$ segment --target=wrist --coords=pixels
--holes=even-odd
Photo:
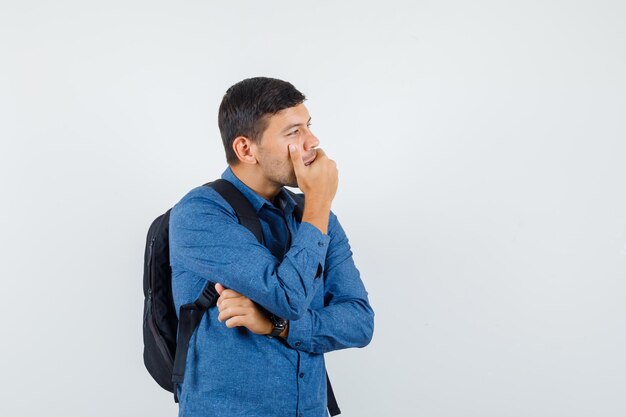
[[[332,204],[332,198],[328,198],[322,194],[315,194],[310,192],[305,194],[305,199],[304,203],[305,207],[316,208],[322,208],[326,207],[330,208]]]
[[[287,322],[284,329],[278,336],[284,339],[287,339],[289,332],[289,321],[287,321]]]
[[[311,211],[309,212],[305,211],[302,218],[302,222],[306,222],[309,223],[315,227],[323,234],[328,234],[328,226],[330,213],[330,209],[324,209],[326,210],[315,212]]]
[[[272,314],[269,316],[269,320],[271,327],[270,331],[265,335],[271,338],[274,337],[282,337],[286,330],[288,325],[288,321],[281,318]]]
[[[325,217],[324,214],[329,214],[331,209],[332,203],[331,201],[325,201],[321,200],[315,201],[310,201],[307,199],[304,204],[303,213],[303,217]]]

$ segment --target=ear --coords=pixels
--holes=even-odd
[[[244,136],[238,136],[233,142],[233,149],[239,160],[243,163],[252,164],[256,164],[257,160],[255,155],[256,151],[256,147],[254,143],[248,138]]]

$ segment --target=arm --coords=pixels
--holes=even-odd
[[[323,270],[330,237],[308,222],[303,222],[293,239],[291,247],[280,264],[267,248],[259,243],[248,229],[239,224],[232,208],[213,190],[207,187],[198,187],[185,196],[172,210],[170,216],[170,260],[173,269],[190,271],[201,280],[211,280],[248,297],[278,316],[291,320],[296,320],[305,314],[314,294],[322,283],[321,274]]]
[[[374,312],[369,303],[366,290],[360,278],[360,274],[354,263],[348,239],[336,217],[331,211],[330,226],[330,232],[331,240],[326,261],[325,280],[324,307],[319,309],[307,309],[306,313],[299,319],[290,321],[287,342],[292,348],[312,353],[322,353],[352,347],[362,347],[368,344],[372,339],[374,326]]]
[[[360,280],[358,271],[355,267],[347,238],[338,222],[334,221],[335,226],[331,233],[336,243],[332,240],[329,248],[328,271],[326,280],[325,307],[320,309],[309,308],[304,317],[288,323],[287,327],[279,336],[288,341],[292,348],[313,353],[321,353],[351,347],[362,347],[368,344],[372,337],[374,312],[369,305],[366,292]],[[225,322],[226,326],[231,328],[241,326],[257,334],[270,334],[273,326],[255,303],[248,298],[230,289],[225,289],[218,283],[216,287],[220,295],[217,305],[220,312],[218,319]],[[290,323],[293,328],[292,334],[288,331]]]

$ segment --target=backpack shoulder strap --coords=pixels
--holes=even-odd
[[[296,207],[294,209],[294,213],[299,223],[300,221],[301,223],[303,214],[305,198],[304,194],[297,194],[291,191],[286,188],[284,188],[287,193],[294,199],[296,203]]]
[[[204,185],[212,188],[222,196],[231,206],[235,211],[240,223],[253,233],[259,243],[264,244],[264,240],[261,225],[257,215],[253,207],[247,198],[229,181],[222,179],[218,179]]]

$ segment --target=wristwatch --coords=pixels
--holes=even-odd
[[[273,314],[269,314],[269,319],[273,327],[271,334],[267,335],[267,336],[271,338],[277,336],[284,331],[287,325],[288,321],[277,316]]]

